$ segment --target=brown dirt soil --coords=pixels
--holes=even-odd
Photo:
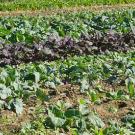
[[[135,108],[135,101],[133,100],[124,101],[120,100],[110,100],[106,101],[103,101],[102,104],[98,105],[94,104],[91,104],[90,107],[92,107],[99,115],[104,121],[107,125],[108,121],[109,120],[116,120],[120,121],[122,117],[126,115],[131,109],[131,108]],[[81,99],[88,99],[88,96],[84,94],[81,94],[79,91],[79,87],[77,86],[67,85],[64,87],[59,86],[59,90],[62,92],[66,92],[69,93],[65,95],[66,99],[67,97],[69,101],[75,104],[77,104],[78,100]],[[58,100],[59,99],[63,98],[61,96],[57,96]],[[110,109],[116,109],[116,113],[114,110],[110,111],[108,110]],[[112,90],[110,91],[114,90],[110,87],[108,87]]]
[[[27,112],[26,108],[25,108],[22,114],[18,116],[17,117],[16,113],[8,110],[5,110],[1,111],[0,118],[0,131],[4,131],[5,132],[7,131],[12,133],[16,133],[20,130],[22,125],[25,123],[26,123],[30,120],[30,116],[26,114],[28,113]],[[1,120],[2,118],[3,120],[3,121]]]
[[[101,105],[94,105],[94,108],[99,115],[102,120],[107,124],[109,120],[115,120],[119,122],[128,112],[130,112],[132,108],[135,108],[135,101],[133,100],[126,101],[116,100],[112,100],[114,101],[110,101],[106,103],[102,103]],[[110,109],[113,108],[117,110],[115,111],[113,110],[111,111],[108,110]]]
[[[131,111],[132,108],[135,108],[135,100],[121,101],[123,100],[108,100],[104,101],[103,99],[102,104],[98,105],[93,103],[90,103],[89,105],[91,109],[96,111],[100,118],[105,122],[106,126],[108,125],[108,121],[111,120],[115,120],[119,122],[127,113]],[[39,102],[34,98],[36,97],[32,97],[29,101],[27,105],[24,106],[24,110],[22,114],[23,115],[18,116],[13,112],[6,110],[1,111],[0,114],[0,129],[1,131],[5,131],[18,132],[21,128],[23,124],[34,119],[33,116],[35,110],[33,109],[32,111],[32,107],[33,108],[37,106]],[[58,86],[56,90],[50,89],[45,89],[45,91],[51,91],[51,98],[49,101],[42,104],[41,105],[42,107],[46,107],[51,104],[51,105],[56,103],[59,100],[63,100],[63,101],[71,103],[72,106],[77,106],[79,99],[89,99],[89,97],[85,94],[80,93],[80,87],[76,85],[73,85],[68,84],[64,85]],[[4,122],[1,122],[1,117],[7,118],[5,119],[8,121]],[[44,113],[43,115],[45,115]],[[116,110],[113,110],[114,109]]]
[[[53,9],[39,10],[32,10],[22,11],[24,10],[16,11],[4,11],[6,12],[2,11],[0,12],[0,16],[13,16],[26,15],[30,16],[41,15],[45,16],[43,15],[54,15],[64,13],[77,12],[86,11],[99,12],[110,11],[115,10],[126,9],[135,8],[135,4],[119,4],[115,5],[101,5],[87,6],[71,7],[67,7],[69,8],[65,7],[60,9],[58,8]]]

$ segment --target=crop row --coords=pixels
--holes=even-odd
[[[7,44],[1,42],[0,55],[1,59],[0,60],[0,66],[4,66],[8,64],[16,65],[16,64],[32,62],[39,61],[50,61],[54,60],[67,58],[68,56],[81,55],[99,54],[103,54],[108,53],[111,51],[120,52],[126,52],[130,50],[135,50],[135,36],[133,33],[121,34],[111,32],[106,34],[102,33],[98,33],[91,35],[82,35],[81,38],[77,41],[73,39],[68,37],[64,38],[49,36],[47,41],[43,41],[38,43],[28,44],[23,43]]]
[[[6,109],[14,111],[18,114],[21,114],[26,106],[25,103],[32,102],[30,99],[34,98],[34,102],[37,98],[43,102],[51,102],[55,94],[61,92],[57,90],[57,86],[59,85],[63,86],[67,84],[78,85],[79,87],[79,92],[84,94],[89,93],[90,101],[95,102],[102,103],[102,100],[106,97],[113,99],[118,99],[127,100],[135,98],[134,80],[135,74],[135,51],[126,54],[122,53],[112,53],[105,55],[98,55],[78,57],[74,57],[66,60],[61,60],[56,62],[46,63],[34,63],[24,64],[17,66],[8,66],[4,68],[0,68],[0,110]],[[79,107],[69,107],[65,104],[55,103],[54,105],[50,104],[46,111],[49,113],[44,112],[42,120],[39,124],[44,124],[44,129],[55,129],[53,128],[62,129],[66,132],[68,130],[71,134],[71,129],[75,129],[81,134],[86,131],[94,134],[97,133],[107,134],[111,133],[123,133],[122,135],[127,131],[103,129],[100,132],[100,128],[104,128],[104,124],[98,116],[92,111],[87,109],[84,103],[84,101],[80,101]],[[104,83],[115,87],[116,91],[112,92],[113,93],[107,91],[108,89],[106,86],[104,89]],[[82,120],[87,126],[84,128],[76,123]],[[128,125],[128,130],[132,131],[133,127],[132,126],[133,123],[130,126]],[[120,88],[118,93],[117,87]],[[60,108],[64,106],[68,108]],[[37,129],[33,129],[32,132]],[[44,116],[46,113],[47,117]]]
[[[99,5],[103,4],[106,5],[115,4],[119,4],[117,3],[122,4],[132,3],[135,1],[133,0],[67,0],[69,1],[61,0],[54,0],[56,1],[52,0],[0,0],[0,11],[6,11],[23,10],[38,10],[50,8],[60,8],[65,7],[82,6],[86,6],[101,4]]]
[[[75,57],[65,60],[61,60],[56,62],[47,63],[35,63],[23,64],[19,66],[16,67],[12,66],[8,66],[4,68],[0,68],[0,101],[3,101],[2,103],[8,102],[13,99],[18,98],[22,98],[25,100],[26,97],[33,93],[35,94],[36,91],[43,89],[47,87],[54,89],[55,89],[57,85],[65,84],[68,83],[77,84],[81,85],[81,91],[83,92],[92,86],[93,88],[98,86],[94,84],[100,79],[100,81],[104,81],[109,84],[114,84],[116,85],[123,84],[124,87],[123,81],[127,79],[133,83],[130,84],[134,83],[135,71],[135,52],[133,51],[134,52],[129,52],[126,54],[120,53],[111,53],[107,55],[98,55],[100,56],[95,55],[91,56]],[[130,94],[134,97],[135,92],[132,91]]]
[[[29,43],[38,42],[42,40],[46,40],[49,34],[50,35],[57,35],[61,37],[63,37],[67,36],[76,39],[80,38],[82,34],[85,35],[93,33],[100,32],[106,33],[110,31],[113,31],[121,33],[127,33],[132,31],[134,34],[135,16],[135,11],[133,10],[122,10],[124,11],[107,12],[99,14],[89,13],[91,12],[72,13],[63,15],[59,15],[48,17],[40,17],[42,16],[30,17],[23,16],[17,17],[1,17],[0,20],[0,37],[5,40],[13,43],[18,42],[22,42]]]
[[[24,16],[16,17],[2,17],[0,20],[0,76],[0,129],[7,122],[4,118],[7,111],[11,112],[7,115],[9,116],[13,110],[18,116],[18,120],[22,114],[21,123],[25,123],[27,125],[18,128],[21,133],[18,135],[41,134],[60,134],[62,133],[76,135],[108,135],[113,134],[130,135],[134,134],[135,109],[133,108],[135,96],[135,14],[135,10],[125,10],[123,11],[117,11],[110,13],[95,14],[87,12],[54,16],[50,17],[28,17]],[[106,112],[104,115],[111,117],[110,112],[117,115],[118,123],[110,120],[104,120],[108,118],[101,117],[105,110]],[[98,110],[105,103],[108,107],[110,107],[100,112],[101,119],[98,115],[99,111]],[[15,121],[13,114],[8,123],[8,125],[12,125],[12,120],[19,125],[19,120]],[[116,107],[108,103],[115,100],[119,105]],[[29,124],[25,122],[26,117],[31,120]],[[14,133],[18,131],[11,128]],[[122,115],[120,115],[119,110],[122,110]],[[130,115],[126,113],[130,111]]]

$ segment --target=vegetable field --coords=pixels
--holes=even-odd
[[[111,11],[97,12],[84,11],[68,13],[59,13],[55,15],[45,16],[41,15],[35,16],[22,15],[16,16],[4,16],[0,17],[0,135],[135,135],[135,11],[134,7],[129,9],[124,9]],[[25,0],[8,0],[0,2],[0,11],[32,10],[56,8],[62,8],[76,6],[89,6],[95,4],[113,4],[134,2],[133,0],[129,1],[119,0],[98,1],[86,0],[68,1],[64,0],[58,1],[31,0],[28,2]]]
[[[134,0],[0,0],[0,11],[7,11],[28,10],[38,10],[57,8],[59,9],[69,7],[79,6],[83,6],[100,5],[107,5],[122,4],[126,4],[130,3],[133,4],[134,2]]]

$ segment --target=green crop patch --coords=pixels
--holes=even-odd
[[[1,17],[0,20],[0,37],[5,40],[13,43],[18,42],[24,42],[29,43],[38,42],[42,40],[47,40],[48,36],[52,35],[52,37],[57,37],[58,36],[63,37],[67,37],[65,36],[71,37],[75,39],[79,39],[82,35],[89,35],[94,33],[98,33],[100,37],[101,33],[107,33],[111,31],[121,33],[126,33],[133,32],[134,34],[135,18],[135,9],[130,9],[132,10],[126,10],[110,12],[106,12],[99,14],[97,14],[89,12],[73,13],[62,15],[62,14],[54,16],[44,17],[40,16],[32,17],[23,16],[15,17]]]
[[[123,4],[134,3],[134,0],[1,0],[0,7],[0,11],[6,11],[23,10],[39,10],[43,9],[58,8],[60,9],[61,8],[67,7],[82,6],[100,5],[111,5],[116,4],[120,3],[118,4]]]
[[[13,66],[8,66],[4,68],[0,68],[0,109],[3,110],[3,109],[12,111],[16,112],[18,116],[24,113],[24,109],[25,109],[34,105],[46,110],[39,112],[33,112],[36,117],[36,119],[32,122],[30,127],[26,127],[21,125],[22,130],[18,131],[28,135],[31,131],[35,134],[39,132],[43,132],[47,130],[47,132],[51,132],[51,130],[56,130],[53,132],[75,133],[82,134],[83,132],[108,134],[113,133],[123,133],[123,135],[127,132],[132,132],[132,125],[129,129],[128,125],[121,125],[120,130],[112,130],[114,122],[109,124],[110,127],[104,128],[106,120],[104,124],[103,119],[91,108],[90,111],[87,107],[90,105],[95,106],[104,104],[104,100],[118,100],[118,107],[116,103],[114,108],[108,108],[108,111],[113,114],[115,114],[113,110],[115,109],[115,112],[120,111],[122,106],[127,106],[129,101],[132,100],[134,101],[135,93],[134,83],[135,71],[135,55],[134,51],[126,54],[122,53],[111,53],[104,55],[93,55],[78,57],[69,58],[66,60],[62,60],[55,62],[48,63],[48,62],[24,64],[15,67]],[[61,103],[62,98],[65,94],[69,98],[71,102],[65,100],[65,103]],[[56,105],[57,96],[59,97],[60,102]],[[129,103],[129,109],[133,109],[134,103],[131,106]],[[128,103],[121,103],[123,99]],[[71,87],[67,90],[66,90],[69,84],[69,87],[71,83]],[[135,125],[132,120],[128,122]],[[79,93],[85,97],[85,98],[79,96]],[[126,120],[121,115],[120,118]],[[75,93],[77,97],[75,99],[74,95]],[[70,91],[72,94],[67,95]],[[49,103],[47,107],[45,103]],[[116,126],[116,127],[120,124],[118,122]],[[74,89],[73,86],[77,86]],[[63,128],[63,131],[59,130]],[[39,117],[38,113],[41,114]],[[45,117],[41,119],[40,117]],[[57,87],[61,86],[61,88]],[[78,105],[75,107],[74,105]]]
[[[110,12],[98,13],[84,12],[64,14],[59,14],[52,16],[41,16],[27,17],[29,16],[3,17],[0,18],[0,134],[7,135],[135,135],[135,10],[133,9]],[[69,1],[58,1],[62,8],[66,4],[70,6],[75,4],[75,1]],[[11,4],[11,10],[13,10],[12,5],[20,1],[4,1],[0,3],[0,7],[4,4]],[[31,1],[29,1],[25,9],[35,9],[35,0],[30,6]],[[41,1],[36,6],[41,5],[45,8],[49,6],[43,3],[51,3],[52,1]],[[76,1],[76,5],[80,5],[82,1]],[[89,0],[84,0],[82,4],[89,2]],[[24,5],[19,5],[23,8]],[[117,1],[118,3],[123,1]],[[50,6],[53,6],[53,2]]]

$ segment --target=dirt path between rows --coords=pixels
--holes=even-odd
[[[86,11],[99,12],[110,11],[115,10],[126,9],[135,8],[135,3],[133,4],[125,4],[109,5],[103,5],[87,6],[71,7],[65,7],[60,9],[60,8],[51,9],[41,10],[31,10],[25,11],[21,10],[17,11],[0,11],[0,16],[13,16],[26,15],[30,16],[41,15],[53,15],[61,13],[75,12]]]

